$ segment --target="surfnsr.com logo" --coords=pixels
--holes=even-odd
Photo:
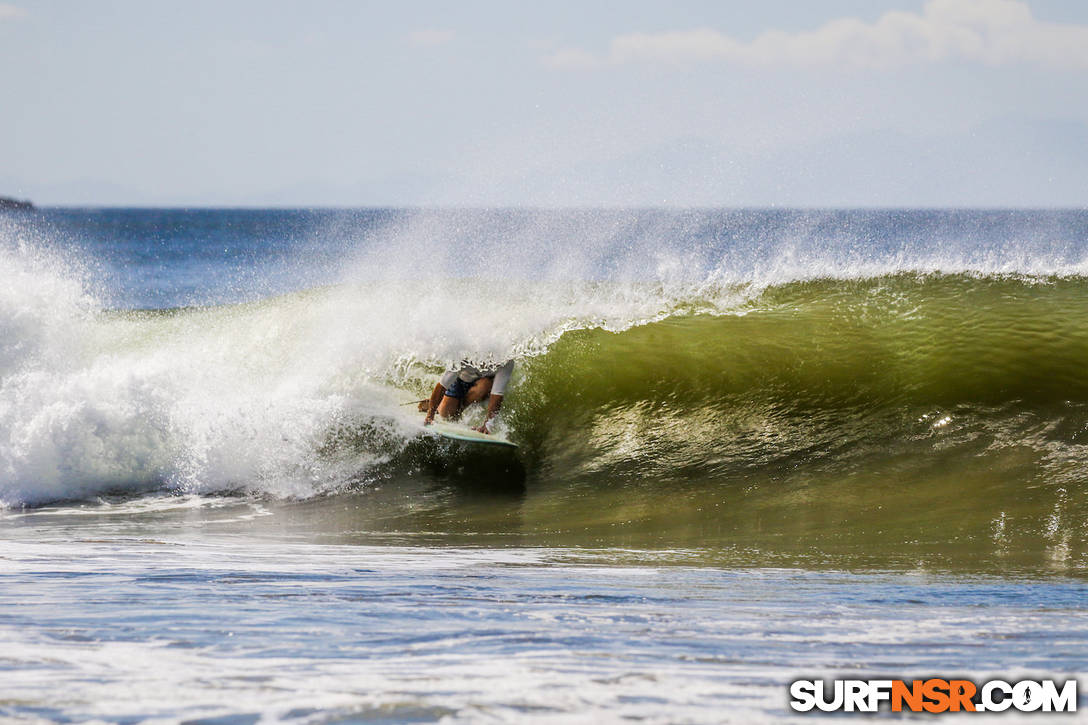
[[[1021,712],[1076,712],[1078,680],[1067,680],[1059,686],[1055,680],[1023,680],[1012,683],[1001,680],[990,680],[979,685],[969,680],[932,678],[924,680],[835,680],[828,682],[821,680],[797,680],[790,684],[790,708],[798,712],[819,711],[878,712],[885,702],[892,712],[1002,712],[1010,709]]]

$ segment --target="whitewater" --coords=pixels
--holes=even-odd
[[[887,675],[1080,674],[1088,641],[1083,579],[1088,557],[1088,212],[1052,210],[246,210],[48,209],[0,216],[0,576],[3,586],[0,716],[26,720],[423,721],[613,721],[636,715],[658,722],[786,721],[785,684],[797,677],[856,670]],[[449,365],[465,357],[517,360],[498,430],[521,446],[516,460],[497,460],[426,436],[415,406]]]

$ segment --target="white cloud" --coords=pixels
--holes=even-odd
[[[615,37],[603,57],[578,49],[562,49],[544,58],[545,65],[560,69],[583,69],[636,62],[681,65],[705,62],[721,62],[752,66],[840,66],[873,69],[900,67],[913,64],[957,60],[993,65],[1024,63],[1059,69],[1088,70],[1088,26],[1046,22],[1035,19],[1026,3],[1015,0],[929,0],[921,14],[898,11],[887,12],[872,24],[853,18],[837,19],[811,31],[793,33],[771,30],[746,43],[713,29],[630,34]]]
[[[24,9],[7,3],[0,3],[0,21],[25,17],[27,13]]]
[[[455,36],[455,31],[447,29],[424,29],[412,32],[408,35],[408,39],[411,44],[418,47],[431,47],[445,44],[453,40]]]

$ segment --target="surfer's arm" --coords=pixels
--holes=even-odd
[[[496,372],[490,392],[490,396],[487,414],[484,423],[475,430],[484,433],[489,433],[488,424],[501,407],[504,393],[513,371],[514,366],[514,362],[512,359],[505,362]]]
[[[490,393],[494,397],[496,394],[501,399],[510,380],[514,367],[514,361],[510,359],[496,369]]]
[[[433,420],[437,409],[446,391],[446,387],[439,382],[436,385],[428,401],[427,414],[423,425],[429,425]]]
[[[491,433],[488,429],[488,424],[502,406],[503,395],[492,393],[489,399],[489,403],[486,417],[484,423],[474,430],[484,433]]]

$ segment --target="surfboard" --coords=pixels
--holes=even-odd
[[[503,446],[515,449],[518,447],[516,443],[491,435],[478,432],[466,426],[451,423],[435,421],[424,429],[445,438],[470,443]]]

